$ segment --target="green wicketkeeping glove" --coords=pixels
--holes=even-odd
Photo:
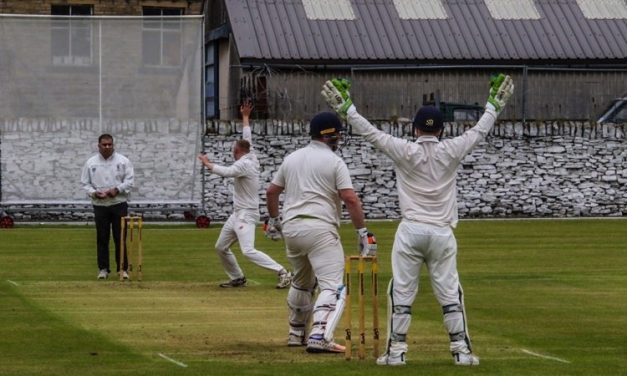
[[[322,89],[321,94],[329,106],[335,110],[343,119],[345,119],[349,108],[353,105],[349,90],[351,85],[349,81],[345,79],[338,79],[336,78],[325,82]]]
[[[489,106],[493,108],[497,113],[500,113],[513,93],[514,89],[513,81],[509,75],[505,75],[501,73],[491,77],[490,82],[490,90],[487,107]]]

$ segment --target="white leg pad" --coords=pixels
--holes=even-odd
[[[291,287],[288,293],[287,302],[289,309],[289,320],[290,330],[304,335],[308,323],[311,318],[313,307],[313,292]]]
[[[325,331],[324,338],[327,342],[333,341],[334,337],[334,333],[335,329],[341,318],[344,309],[346,298],[346,289],[343,284],[338,290],[336,294],[337,300],[335,306],[335,310],[331,311],[328,317]]]

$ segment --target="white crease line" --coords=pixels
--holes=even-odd
[[[525,349],[521,349],[521,351],[527,354],[538,357],[546,359],[553,360],[560,362],[569,364],[571,363],[570,361],[555,357],[551,356],[544,355],[533,352]]]
[[[7,280],[7,282],[15,286],[19,286],[19,284],[11,280]]]
[[[189,367],[187,365],[174,359],[167,356],[161,353],[158,353],[158,355],[162,358],[175,364],[181,367],[185,368]]]

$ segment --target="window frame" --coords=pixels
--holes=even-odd
[[[182,29],[182,22],[179,21],[175,28],[172,27],[171,21],[166,20],[169,17],[177,17],[185,15],[185,8],[177,7],[164,7],[142,6],[142,15],[144,19],[142,25],[142,65],[147,68],[173,69],[181,67],[183,61],[181,41]],[[158,62],[150,61],[146,55],[146,36],[152,34],[158,33],[159,45]],[[175,63],[168,62],[166,45],[168,44],[167,38],[173,36],[178,36],[177,41],[178,49]],[[170,14],[175,12],[179,14]]]
[[[63,41],[67,43],[67,53],[62,55],[60,54],[55,54],[55,50],[51,48],[51,65],[59,67],[86,67],[94,65],[94,35],[93,26],[89,20],[79,19],[74,19],[89,17],[94,15],[94,6],[91,4],[51,4],[51,15],[56,16],[61,16],[61,18],[52,20],[51,29],[52,46],[54,46],[56,38],[60,38],[58,32],[64,33]],[[78,42],[74,40],[74,32],[80,29],[86,29],[88,47],[87,45],[88,55],[79,55],[76,50],[76,45]]]

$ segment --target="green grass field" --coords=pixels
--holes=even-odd
[[[213,248],[220,226],[200,230],[189,226],[147,226],[144,231],[144,282],[120,282],[115,279],[96,281],[95,231],[92,226],[24,226],[0,230],[0,375],[364,375],[463,375],[472,374],[509,375],[627,375],[627,219],[609,220],[462,221],[456,231],[459,245],[459,269],[464,289],[469,328],[481,366],[470,369],[453,366],[448,349],[448,338],[441,321],[441,310],[433,296],[426,271],[421,276],[421,290],[414,305],[406,367],[393,368],[376,366],[373,360],[346,362],[341,355],[312,355],[299,348],[285,347],[287,332],[286,290],[275,290],[276,276],[245,261],[238,249],[234,249],[250,283],[247,288],[222,290],[217,284],[226,278]],[[369,223],[379,242],[380,270],[380,291],[385,291],[390,275],[390,251],[396,222]],[[281,242],[269,242],[259,230],[257,246],[285,264],[286,260]],[[352,252],[357,243],[349,225],[341,228],[346,250]],[[385,296],[379,296],[382,332],[385,333]],[[338,328],[337,341],[343,343],[342,330]]]

